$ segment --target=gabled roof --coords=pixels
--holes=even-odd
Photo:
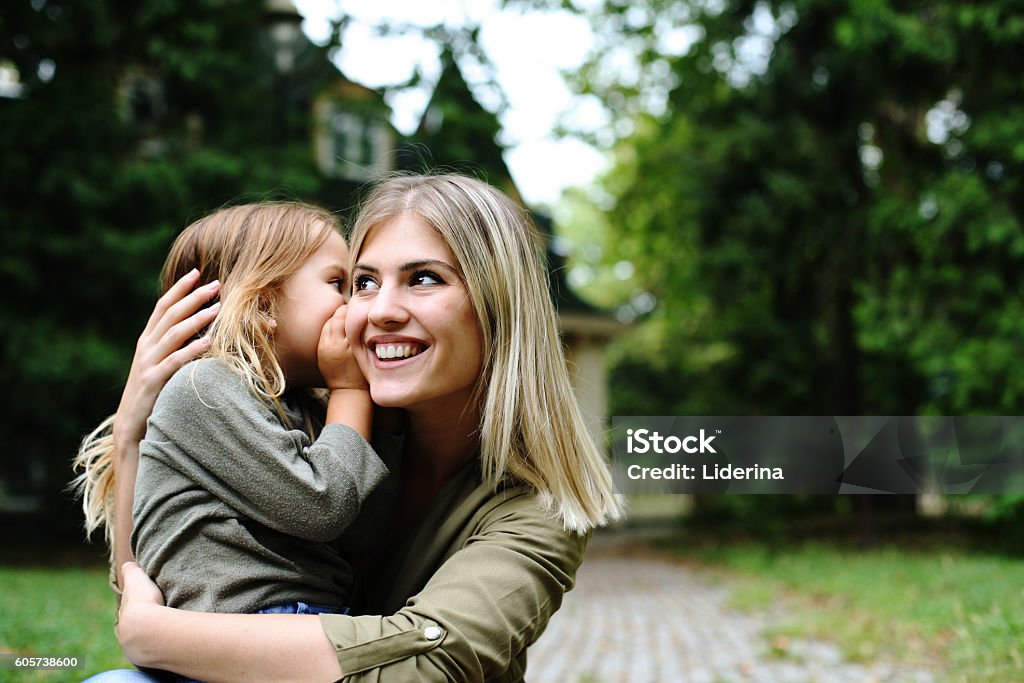
[[[526,206],[503,158],[504,148],[497,138],[502,128],[497,115],[484,109],[473,95],[460,70],[450,49],[446,47],[442,54],[442,72],[416,132],[399,155],[399,167],[409,170],[432,170],[441,169],[467,173],[495,185],[521,204]],[[624,327],[612,315],[593,306],[579,297],[566,282],[566,257],[554,247],[553,225],[550,217],[530,210],[532,217],[546,242],[550,289],[564,331],[597,336],[610,336]]]
[[[504,147],[497,141],[502,128],[497,115],[481,106],[473,95],[458,66],[450,48],[445,47],[441,55],[442,67],[440,76],[416,131],[409,141],[415,146],[406,152],[400,164],[411,170],[450,170],[478,177],[501,189],[519,202],[524,203],[503,157]]]

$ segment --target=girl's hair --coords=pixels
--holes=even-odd
[[[219,279],[221,309],[208,331],[211,343],[204,355],[224,360],[243,377],[253,392],[275,406],[284,421],[291,426],[278,400],[286,388],[284,374],[271,343],[270,321],[274,319],[282,285],[322,245],[332,231],[341,231],[336,217],[322,208],[294,202],[268,202],[225,207],[188,226],[173,243],[161,273],[161,292],[165,292],[179,279],[194,268],[200,270],[199,286]],[[82,472],[72,481],[71,488],[82,497],[87,535],[103,524],[108,545],[113,552],[115,479],[113,427],[114,416],[110,416],[84,438],[72,466]],[[303,410],[306,430],[312,434],[313,427],[309,411]]]
[[[549,292],[542,240],[525,210],[502,193],[481,181],[458,175],[395,176],[381,182],[367,195],[354,226],[349,253],[355,260],[368,233],[374,227],[401,215],[417,215],[442,236],[458,262],[481,329],[486,353],[475,392],[481,408],[480,461],[485,481],[496,487],[506,476],[527,484],[537,492],[542,507],[555,514],[567,529],[582,533],[622,517],[621,500],[613,491],[609,467],[590,437],[572,389],[556,322],[556,312]]]

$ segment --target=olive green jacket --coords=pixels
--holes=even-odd
[[[560,607],[564,593],[571,589],[589,537],[564,531],[561,523],[539,508],[534,494],[524,487],[505,488],[496,492],[481,482],[478,467],[467,467],[436,497],[392,557],[363,573],[361,616],[321,615],[322,627],[335,647],[345,681],[401,682],[416,681],[522,681],[526,670],[526,649],[542,634],[551,615]],[[350,547],[359,549],[358,527],[349,534]],[[374,515],[365,509],[355,526]]]

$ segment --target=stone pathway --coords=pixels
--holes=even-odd
[[[536,683],[934,683],[935,674],[890,663],[855,664],[844,662],[837,646],[816,641],[787,641],[784,656],[772,653],[771,645],[761,634],[769,624],[768,616],[736,612],[728,607],[728,586],[710,582],[707,577],[681,564],[670,563],[646,552],[631,552],[628,547],[593,544],[578,574],[576,588],[567,595],[560,611],[555,614],[542,638],[528,650],[528,682]]]

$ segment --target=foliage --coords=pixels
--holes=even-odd
[[[632,286],[654,293],[659,304],[635,339],[624,340],[613,361],[613,414],[1020,414],[1024,405],[1024,369],[1014,358],[1024,339],[1024,271],[1022,107],[1024,100],[1018,45],[1024,25],[1012,3],[1002,0],[965,4],[944,1],[850,0],[840,3],[819,0],[690,2],[659,0],[626,3],[610,0],[586,8],[601,37],[593,59],[576,80],[580,91],[601,97],[613,120],[615,162],[602,187],[612,197],[604,265],[625,257],[636,266]]]
[[[1024,336],[1019,296],[1022,247],[1017,109],[1024,91],[1015,75],[1017,55],[1010,47],[1018,27],[1004,2],[992,2],[966,9],[954,3],[847,2],[805,2],[605,3],[602,24],[639,50],[641,78],[632,92],[601,76],[618,49],[609,38],[581,84],[607,99],[650,100],[658,83],[665,92],[664,112],[653,114],[629,106],[632,132],[618,143],[618,162],[604,184],[616,200],[610,219],[617,228],[611,252],[634,259],[643,284],[661,304],[652,322],[682,352],[676,371],[699,399],[668,396],[668,404],[757,413],[910,414],[921,411],[945,414],[1020,412],[1024,389],[1010,351]],[[663,50],[665,12],[687,18],[697,39],[678,57]],[[721,345],[711,364],[687,362]]]
[[[6,293],[0,312],[0,380],[5,388],[1,435],[6,459],[4,478],[12,493],[43,492],[55,509],[62,484],[70,478],[68,462],[83,433],[114,409],[136,338],[155,299],[157,274],[173,235],[192,220],[225,202],[265,195],[276,188],[288,196],[315,199],[320,186],[306,138],[283,139],[278,82],[258,39],[263,6],[260,0],[132,3],[20,0],[7,6],[0,21],[0,67],[18,74],[21,90],[17,97],[0,97],[0,157],[5,159],[0,188],[0,285]]]
[[[314,201],[345,213],[356,203],[358,187],[347,179],[323,177],[315,166],[313,98],[327,90],[335,97],[342,78],[330,59],[355,20],[346,14],[335,20],[328,45],[299,42],[290,70],[280,72],[268,32],[266,1],[146,0],[134,3],[14,0],[0,18],[0,226],[0,284],[6,293],[0,312],[0,379],[6,391],[0,434],[6,459],[0,479],[0,509],[13,495],[42,495],[45,509],[72,535],[69,501],[61,491],[71,475],[67,464],[82,436],[115,408],[136,338],[156,298],[156,277],[172,238],[189,222],[226,203],[274,198]],[[478,27],[442,24],[431,26],[385,20],[365,28],[379,35],[414,34],[438,45],[446,73],[431,102],[444,131],[421,127],[406,163],[448,167],[454,164],[504,185],[512,185],[495,140],[501,130],[495,114],[471,101],[470,90],[500,112],[505,103],[488,57],[478,44]],[[347,105],[385,111],[382,93],[359,91]],[[464,81],[456,63],[473,69],[472,87]],[[419,73],[408,83],[394,85],[395,91],[418,84]]]
[[[616,135],[614,164],[597,194],[610,196],[604,266],[624,257],[635,265],[634,288],[654,294],[659,305],[613,354],[613,414],[908,415],[1020,414],[1024,403],[1024,371],[1013,357],[1024,336],[1021,290],[1024,268],[1022,114],[1024,88],[1017,77],[1024,24],[1005,0],[976,3],[883,0],[670,2],[663,0],[625,3],[609,0],[586,8],[601,38],[592,60],[577,80],[579,89],[604,100]]]

